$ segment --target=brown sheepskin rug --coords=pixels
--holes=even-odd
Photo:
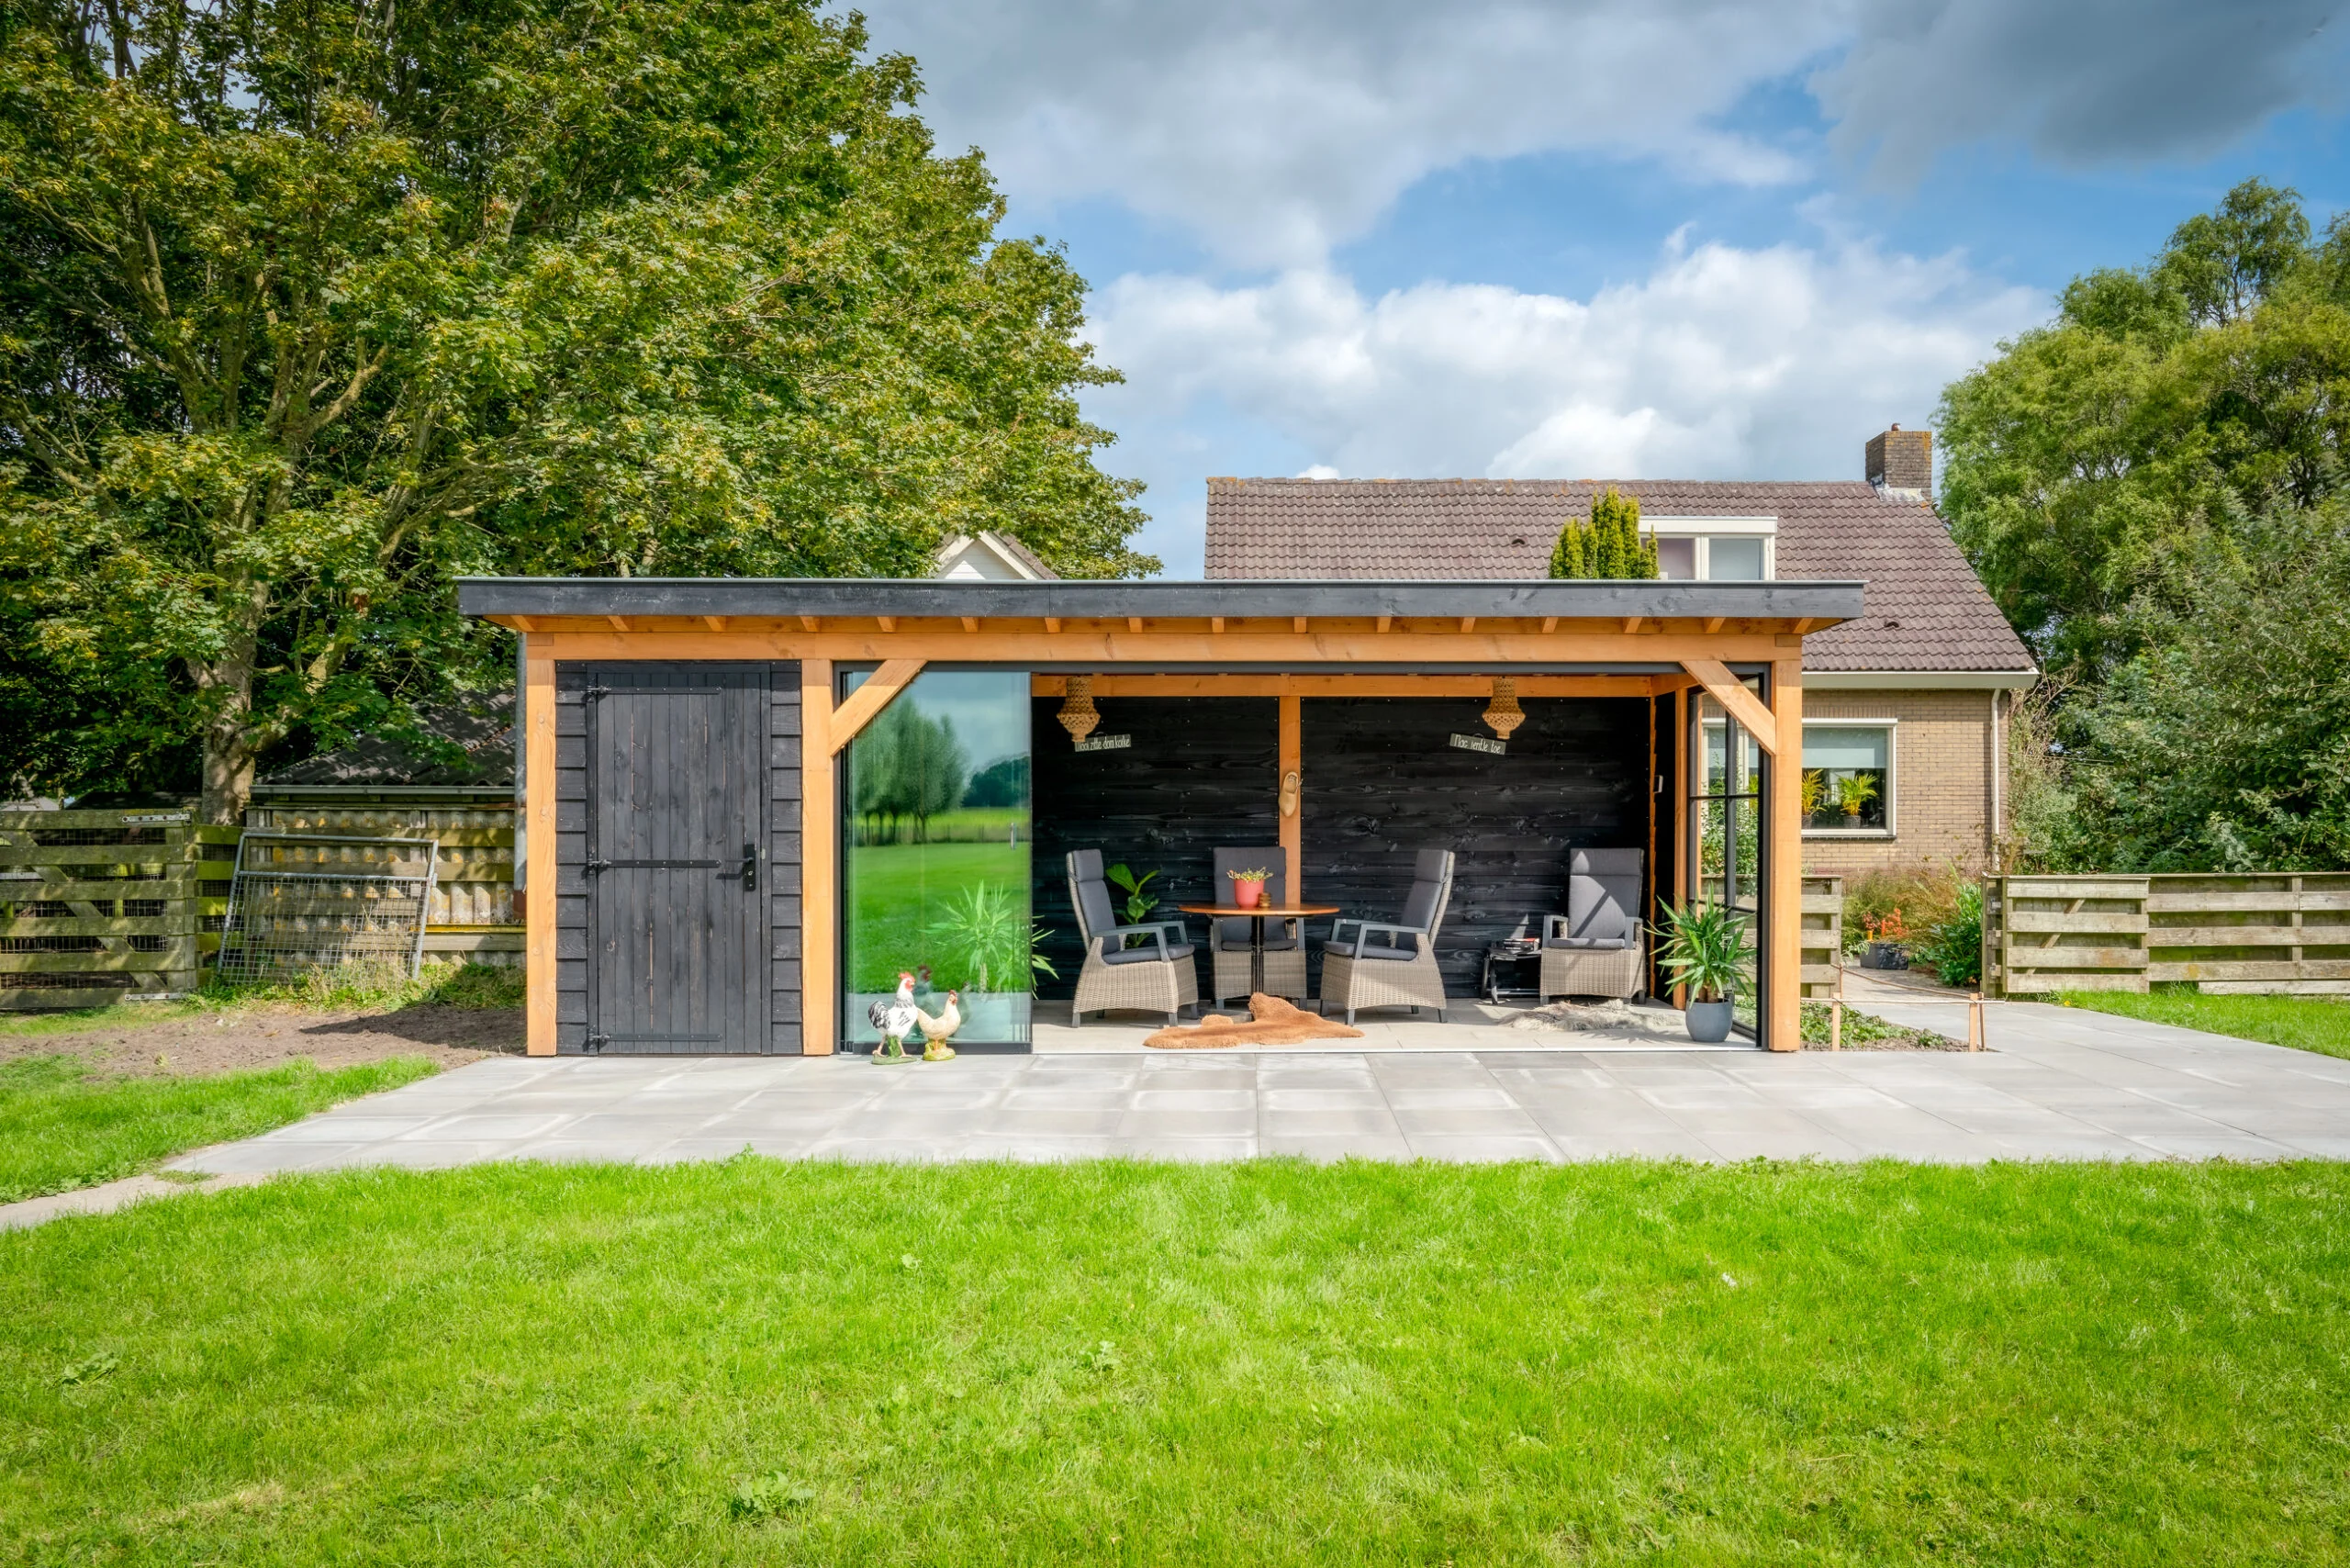
[[[1243,1045],[1289,1045],[1326,1038],[1360,1038],[1363,1031],[1300,1009],[1282,999],[1257,992],[1250,997],[1251,1019],[1246,1021],[1221,1014],[1209,1014],[1198,1025],[1169,1027],[1146,1037],[1147,1047],[1169,1049],[1217,1048]]]

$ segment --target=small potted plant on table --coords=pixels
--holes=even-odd
[[[1691,993],[1684,1017],[1691,1039],[1699,1043],[1718,1043],[1728,1037],[1733,1019],[1733,995],[1745,978],[1748,963],[1745,920],[1725,908],[1709,903],[1664,906],[1665,924],[1651,928],[1658,939],[1657,962],[1671,974],[1673,983]]]
[[[1230,870],[1226,874],[1233,883],[1236,906],[1244,909],[1254,909],[1260,903],[1270,868],[1260,868],[1248,870]]]

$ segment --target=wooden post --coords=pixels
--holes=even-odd
[[[838,910],[836,768],[833,741],[834,667],[830,659],[810,658],[801,660],[802,886],[800,979],[802,1052],[809,1055],[833,1055],[837,1033]]]
[[[525,913],[526,1004],[526,1051],[531,1056],[553,1056],[557,1048],[557,765],[554,660],[549,633],[525,633],[525,748],[528,890]]]
[[[1980,1051],[1985,1047],[1984,1028],[1983,997],[1980,991],[1970,993],[1966,1044],[1968,1051]]]
[[[1841,1051],[1841,1036],[1844,1004],[1844,972],[1840,960],[1837,967],[1836,987],[1830,1005],[1831,1011],[1830,1047],[1831,1051]]]
[[[1772,786],[1768,800],[1769,886],[1764,894],[1769,915],[1769,982],[1763,1001],[1767,1044],[1774,1052],[1800,1049],[1802,863],[1800,787],[1803,751],[1801,640],[1786,638],[1796,644],[1796,656],[1775,659],[1771,669],[1772,719],[1775,733],[1772,746]]]
[[[1287,892],[1292,902],[1302,900],[1302,699],[1293,695],[1278,697],[1279,728],[1277,792],[1279,839],[1285,855]],[[1293,801],[1287,783],[1293,773],[1301,782]]]

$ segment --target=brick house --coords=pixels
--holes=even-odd
[[[1893,427],[1866,442],[1863,478],[1849,481],[1209,479],[1205,575],[1211,579],[1521,579],[1544,577],[1559,528],[1611,487],[1639,500],[1642,527],[1656,535],[1664,577],[1717,580],[1864,578],[1864,615],[1804,639],[1805,770],[1819,793],[1803,829],[1807,870],[1847,874],[1949,858],[1977,868],[1993,858],[2002,824],[2006,716],[2015,697],[2037,678],[2031,656],[1949,536],[1931,502],[1931,432]]]

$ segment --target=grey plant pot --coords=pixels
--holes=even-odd
[[[1714,1002],[1693,1001],[1687,1006],[1684,1015],[1687,1031],[1693,1041],[1699,1043],[1719,1043],[1727,1038],[1733,1022],[1733,1003],[1725,1000]]]

